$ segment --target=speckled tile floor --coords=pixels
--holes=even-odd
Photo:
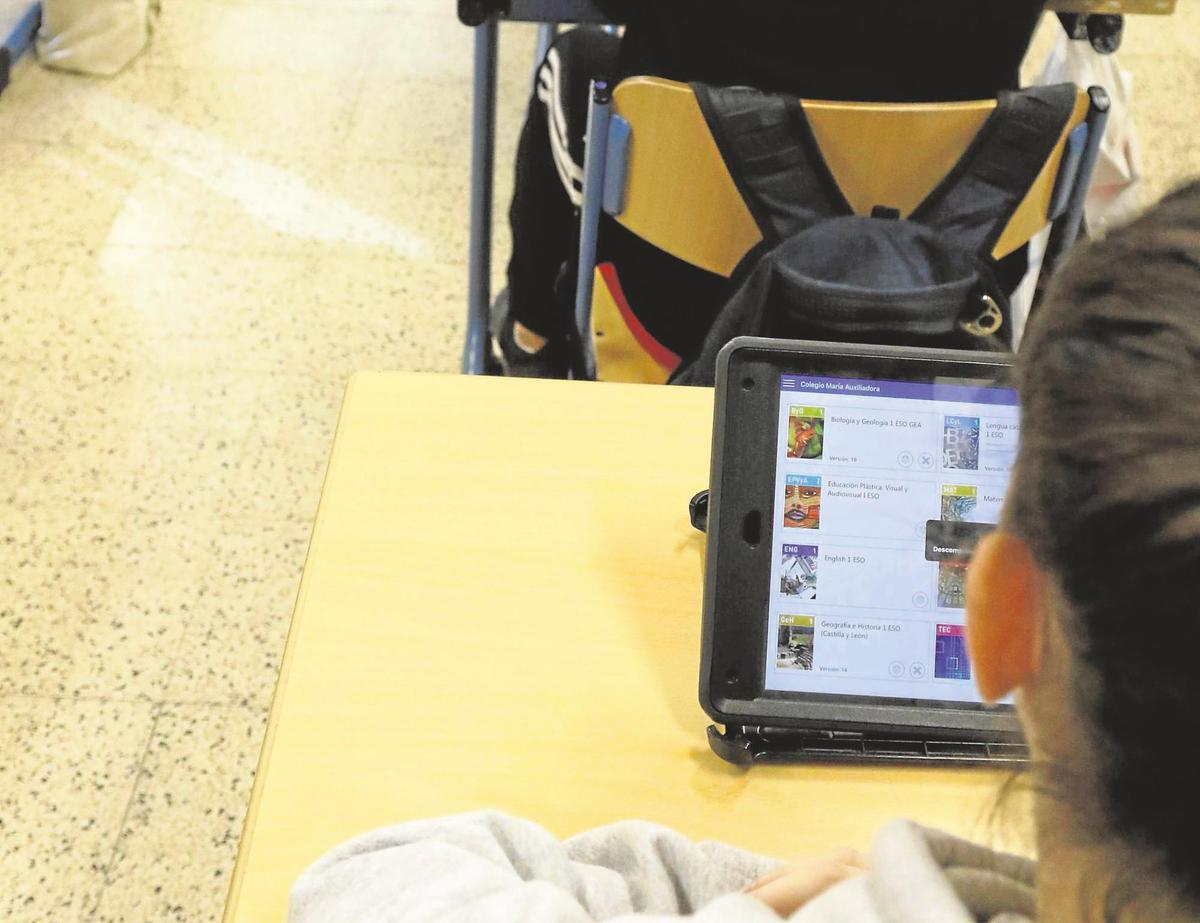
[[[160,30],[150,51],[114,80],[95,80],[46,72],[24,58],[0,100],[0,607],[0,919],[7,921],[216,921],[219,917],[345,378],[356,368],[456,369],[463,303],[470,37],[444,0],[168,0]],[[1149,195],[1200,169],[1200,5],[1183,0],[1175,21],[1132,20],[1124,60],[1135,71]],[[498,163],[511,163],[534,40],[530,27],[504,28]],[[496,211],[507,205],[508,169],[501,167]],[[508,248],[501,221],[496,252]]]

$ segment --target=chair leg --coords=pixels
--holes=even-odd
[[[498,23],[494,15],[475,28],[474,85],[472,112],[470,219],[468,263],[468,309],[462,367],[465,374],[485,374],[489,344],[491,248],[492,232],[491,226],[494,176],[494,148],[498,44]]]
[[[1039,285],[1049,278],[1057,264],[1073,245],[1083,224],[1085,204],[1106,124],[1111,103],[1110,98],[1103,88],[1094,86],[1088,89],[1091,102],[1086,119],[1088,130],[1087,141],[1065,212],[1053,222],[1043,261]]]
[[[611,115],[611,91],[607,79],[592,80],[588,115],[580,228],[580,239],[575,304],[575,328],[581,354],[583,378],[594,379],[596,371],[590,333],[590,319],[600,215],[604,196],[604,178],[608,141],[608,132]]]
[[[538,72],[557,34],[557,24],[548,22],[539,23],[531,77],[531,92],[536,94],[537,88]]]

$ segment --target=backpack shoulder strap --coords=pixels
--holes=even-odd
[[[956,166],[911,214],[910,219],[941,230],[958,240],[968,249],[984,257],[990,253],[1057,144],[1076,104],[1076,88],[1071,83],[1000,92],[997,106]]]
[[[748,87],[716,87],[694,82],[691,87],[724,162],[765,240],[775,243],[825,218],[853,213],[829,170],[798,99],[778,94],[770,94]]]

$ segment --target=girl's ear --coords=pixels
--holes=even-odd
[[[1042,616],[1039,570],[1025,541],[1007,532],[998,530],[984,537],[976,548],[968,569],[966,599],[968,652],[978,689],[985,700],[994,702],[1025,684],[1040,668]]]

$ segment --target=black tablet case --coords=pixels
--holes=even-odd
[[[901,359],[953,364],[961,374],[965,366],[1007,367],[1012,359],[1007,355],[913,348],[832,344],[744,337],[729,342],[718,359],[710,490],[692,499],[692,523],[707,533],[700,687],[700,705],[717,724],[708,727],[709,746],[721,758],[736,764],[814,761],[1012,765],[1027,762],[1028,754],[1014,710],[962,710],[880,702],[874,705],[774,700],[762,705],[763,715],[746,706],[758,686],[751,681],[753,669],[728,668],[714,652],[731,644],[746,625],[730,618],[718,624],[718,611],[728,611],[732,600],[753,612],[761,611],[769,590],[756,557],[771,553],[770,543],[761,542],[765,516],[754,507],[761,497],[762,485],[724,476],[728,466],[739,471],[749,459],[770,457],[774,466],[778,439],[774,427],[756,434],[760,445],[739,433],[739,414],[777,407],[778,375],[793,370],[808,357],[881,367]],[[887,371],[865,374],[860,367],[847,375],[887,378]],[[773,381],[760,381],[765,362],[776,373]],[[718,584],[718,570],[724,572],[725,580]]]

